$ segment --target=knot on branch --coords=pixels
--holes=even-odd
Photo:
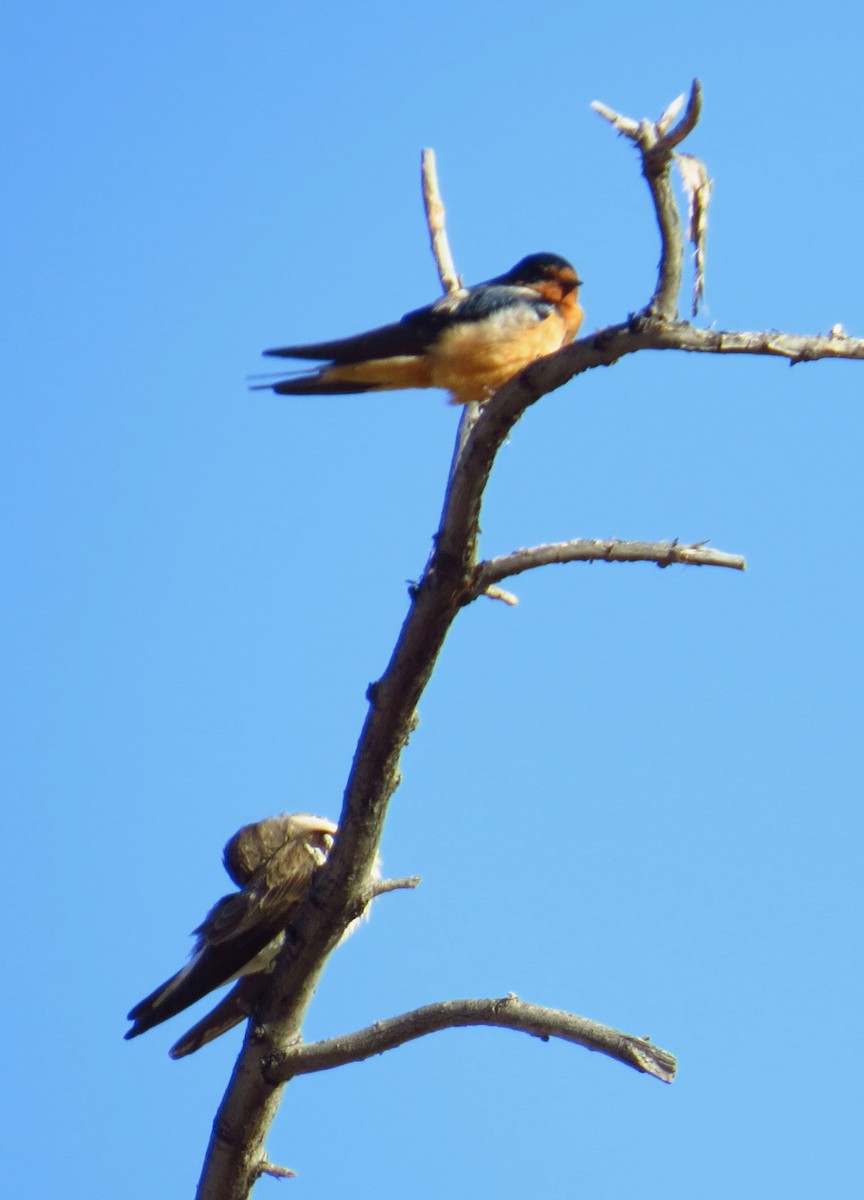
[[[683,328],[688,326],[689,322],[675,318],[667,318],[652,310],[650,303],[644,309],[628,314],[627,323],[628,332],[638,335],[649,335],[658,331],[671,329],[676,327]]]

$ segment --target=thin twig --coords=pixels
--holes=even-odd
[[[518,597],[513,593],[494,585],[490,585],[483,590],[482,594],[487,598],[499,601],[511,607],[518,607]]]
[[[681,93],[667,106],[660,118],[656,123],[657,134],[664,137],[681,111],[687,99],[686,93]]]
[[[417,888],[421,882],[421,876],[416,876],[377,880],[369,885],[368,894],[370,900],[396,890]]]
[[[679,153],[675,157],[688,205],[688,239],[693,247],[694,277],[691,305],[691,314],[694,318],[698,313],[705,289],[705,270],[708,216],[708,211],[713,187],[713,183],[702,160],[691,154]]]
[[[678,124],[667,133],[663,134],[663,139],[668,149],[674,149],[692,132],[698,122],[701,112],[702,98],[701,85],[699,79],[693,79],[684,114]]]
[[[453,530],[454,542],[479,518],[479,501],[497,450],[529,407],[576,376],[596,367],[608,366],[633,353],[646,350],[781,357],[794,364],[825,359],[864,361],[864,339],[845,336],[782,334],[772,331],[725,331],[698,329],[684,322],[664,323],[637,315],[629,321],[602,329],[549,356],[538,360],[501,388],[485,406],[463,457],[461,474],[453,480],[449,527]]]
[[[296,1177],[296,1172],[292,1169],[280,1166],[271,1162],[265,1158],[256,1166],[255,1170],[258,1177],[265,1175],[280,1179]]]
[[[434,150],[427,148],[421,152],[421,174],[424,205],[432,252],[436,263],[443,290],[447,293],[458,291],[462,285],[456,270],[450,247],[445,225],[446,212],[440,193],[437,176],[436,158]]]
[[[624,324],[611,326],[565,348],[557,354],[532,365],[531,373],[545,390],[544,365],[554,363],[566,373],[572,365],[577,373],[601,365],[609,365],[627,354],[642,350],[676,350],[690,353],[731,354],[782,357],[794,364],[824,359],[847,360],[864,360],[864,338],[842,337],[828,335],[782,334],[775,331],[740,331],[699,329],[683,323],[664,325],[638,320]],[[560,375],[557,369],[549,372],[550,381]]]
[[[676,1061],[673,1055],[643,1038],[637,1038],[575,1014],[524,1002],[512,995],[501,999],[479,999],[451,1000],[428,1005],[377,1023],[354,1033],[310,1044],[298,1045],[266,1062],[265,1075],[275,1083],[283,1083],[297,1075],[326,1070],[354,1062],[358,1062],[434,1032],[450,1028],[483,1025],[522,1031],[542,1039],[557,1038],[603,1054],[664,1082],[671,1082],[676,1072]]]
[[[680,215],[669,178],[669,170],[675,149],[692,131],[698,121],[701,110],[701,84],[694,79],[683,115],[678,123],[670,129],[669,124],[680,109],[680,97],[673,101],[658,122],[644,120],[637,122],[622,116],[596,100],[591,107],[637,145],[642,159],[642,171],[651,192],[661,240],[661,254],[655,291],[644,311],[649,316],[666,322],[677,319],[677,307],[683,274],[683,241]]]
[[[491,586],[506,578],[540,567],[555,564],[592,561],[617,562],[650,561],[664,568],[677,564],[721,567],[744,571],[747,563],[743,557],[707,548],[704,543],[685,545],[675,542],[653,542],[588,539],[576,539],[564,542],[547,544],[517,550],[510,554],[480,563],[475,571],[473,592],[476,596],[487,594]]]
[[[543,395],[590,368],[610,364],[639,349],[782,355],[793,363],[820,358],[864,359],[864,340],[835,335],[828,339],[779,334],[715,333],[656,319],[673,313],[677,290],[659,286],[647,314],[595,334],[533,364],[503,387],[460,432],[461,448],[452,472],[434,550],[420,581],[411,593],[411,606],[384,674],[369,690],[370,703],[347,783],[337,843],[325,867],[316,875],[310,902],[296,920],[290,940],[247,1029],[244,1047],[217,1115],[198,1193],[199,1200],[245,1200],[263,1156],[264,1140],[280,1100],[282,1086],[263,1078],[260,1065],[299,1039],[302,1021],[324,964],[364,891],[376,853],[390,799],[400,782],[399,759],[414,726],[416,706],[429,679],[449,629],[461,607],[473,598],[481,501],[496,454],[523,413]],[[667,150],[680,142],[698,118],[698,86],[694,86],[686,113],[675,129],[663,133]],[[649,1065],[655,1048],[634,1038],[630,1049],[645,1055]],[[633,122],[619,117],[616,126],[631,137]]]
[[[425,214],[432,252],[445,293],[451,294],[461,289],[462,281],[456,270],[450,247],[445,224],[446,213],[438,183],[435,150],[426,147],[421,154],[421,180]],[[468,436],[480,413],[480,405],[476,402],[471,402],[463,407],[450,467],[448,479],[452,477]]]
[[[634,140],[639,130],[639,122],[630,118],[625,117],[601,102],[596,100],[591,103],[590,107],[610,123],[623,135]]]

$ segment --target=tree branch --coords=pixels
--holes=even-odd
[[[496,406],[495,420],[504,423],[509,431],[526,409],[543,395],[562,386],[575,376],[598,366],[610,366],[627,355],[644,350],[672,350],[694,353],[764,356],[784,358],[792,365],[825,359],[864,360],[864,339],[833,333],[826,335],[785,334],[774,331],[722,331],[696,328],[685,322],[661,322],[638,314],[625,323],[610,326],[575,342],[555,354],[537,361],[499,391],[486,407]]]
[[[447,293],[458,291],[462,286],[461,280],[457,273],[451,251],[445,225],[446,212],[440,193],[437,175],[435,150],[427,148],[421,152],[421,182],[427,225],[432,253],[435,260],[443,290]]]
[[[676,156],[676,161],[688,204],[688,237],[693,247],[694,269],[694,279],[691,303],[691,316],[696,316],[704,296],[708,211],[713,185],[704,163],[694,155],[681,153]]]
[[[421,876],[411,876],[374,881],[368,887],[368,899],[367,903],[381,895],[397,890],[408,889],[414,889],[420,885]]]
[[[197,1200],[245,1200],[266,1161],[265,1138],[280,1103],[282,1086],[264,1079],[259,1064],[299,1039],[302,1022],[325,963],[348,923],[362,906],[380,840],[389,800],[401,780],[398,761],[416,723],[415,706],[429,679],[447,631],[460,606],[462,588],[455,585],[457,576],[466,574],[455,563],[450,571],[434,569],[434,553],[425,571],[384,676],[368,688],[370,706],[355,753],[344,798],[338,839],[325,867],[318,874],[308,903],[297,919],[255,1013],[257,1019],[248,1023],[243,1047],[215,1120],[197,1192]],[[434,155],[427,151],[422,160],[423,193],[432,248],[445,291],[460,286],[443,228],[444,210],[438,191]],[[463,413],[451,468],[451,480],[480,407],[469,404]],[[465,552],[477,557],[474,545]]]
[[[265,1175],[280,1179],[296,1177],[296,1172],[288,1168],[282,1167],[266,1159],[256,1165],[256,1178]]]
[[[480,1025],[507,1028],[528,1033],[544,1040],[555,1037],[603,1054],[667,1083],[674,1078],[677,1064],[674,1056],[643,1038],[637,1038],[571,1013],[524,1002],[512,995],[501,999],[479,999],[451,1000],[428,1005],[380,1022],[354,1033],[313,1043],[296,1046],[268,1060],[264,1067],[266,1076],[274,1082],[285,1082],[297,1075],[326,1070],[353,1062],[358,1062],[439,1030]]]
[[[411,590],[411,605],[383,676],[368,689],[369,707],[346,784],[337,842],[326,864],[316,876],[310,900],[298,918],[247,1031],[244,1045],[216,1119],[198,1191],[198,1200],[244,1200],[266,1161],[263,1142],[279,1103],[283,1084],[262,1074],[262,1062],[273,1062],[299,1040],[303,1019],[325,961],[366,894],[390,799],[400,782],[399,760],[415,724],[415,710],[457,612],[478,595],[478,575],[487,570],[486,585],[515,572],[521,553],[478,566],[479,519],[483,494],[496,454],[523,413],[543,395],[590,368],[609,365],[641,349],[780,356],[794,363],[824,358],[864,359],[864,340],[848,338],[841,331],[824,338],[772,333],[713,332],[673,322],[682,275],[683,238],[667,174],[672,153],[699,119],[700,86],[695,82],[683,118],[673,126],[677,112],[673,104],[657,124],[639,123],[594,106],[639,146],[661,233],[662,252],[657,285],[647,309],[626,322],[604,329],[527,368],[482,406],[468,406],[462,421],[434,548],[419,583]],[[629,1038],[624,1061],[657,1075],[671,1077],[674,1061],[649,1043]],[[435,236],[436,215],[433,188],[428,226],[445,288],[458,283]],[[679,562],[683,553],[715,555],[695,547],[675,549]],[[539,1036],[564,1036],[555,1028]]]
[[[683,241],[679,211],[670,182],[669,173],[675,149],[695,128],[701,111],[701,84],[694,79],[683,116],[676,126],[669,127],[680,109],[683,96],[672,102],[658,122],[643,120],[638,123],[621,115],[599,102],[593,102],[592,107],[638,147],[642,162],[642,172],[650,189],[661,238],[661,254],[658,270],[658,277],[653,296],[644,310],[647,315],[666,321],[676,320],[683,270]]]
[[[581,561],[628,562],[645,561],[655,563],[662,568],[678,564],[723,567],[743,571],[747,567],[743,557],[707,548],[703,543],[684,545],[677,542],[647,542],[587,539],[574,540],[520,549],[510,554],[480,563],[475,571],[473,592],[477,596],[486,594],[489,588],[504,579],[543,566]]]
[[[421,152],[421,183],[425,214],[430,237],[430,244],[444,292],[450,294],[461,289],[462,281],[456,270],[444,224],[446,212],[440,193],[437,175],[435,150],[427,148]],[[463,406],[448,478],[452,478],[468,436],[479,415],[480,405],[475,401]]]
[[[559,388],[574,377],[596,367],[611,366],[621,358],[641,350],[676,350],[690,353],[735,354],[781,357],[794,364],[825,359],[864,360],[864,340],[836,333],[827,336],[698,329],[684,322],[665,322],[636,314],[628,322],[609,326],[531,364],[520,375],[506,383],[484,406],[462,455],[448,495],[447,517],[438,533],[439,546],[458,548],[461,539],[470,539],[473,547],[477,537],[481,499],[496,453],[526,410],[543,396]]]
[[[498,600],[507,605],[513,607],[518,606],[518,598],[512,593],[493,585],[485,588],[482,593],[486,598],[491,599]]]

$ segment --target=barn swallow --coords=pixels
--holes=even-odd
[[[308,897],[316,871],[326,862],[338,830],[330,820],[308,814],[285,814],[243,827],[229,840],[222,855],[226,871],[241,890],[220,899],[195,931],[197,938],[189,963],[132,1009],[128,1016],[134,1023],[125,1035],[128,1040],[172,1017],[223,984],[238,980],[234,989],[171,1049],[174,1059],[189,1053],[247,1018],[267,982],[268,975],[285,940],[285,932]]]
[[[265,355],[289,358],[326,360],[326,364],[272,384],[260,385],[279,394],[300,395],[344,394],[407,388],[441,388],[450,392],[451,403],[460,404],[486,399],[531,362],[572,342],[584,317],[577,298],[581,281],[571,263],[555,254],[539,253],[527,256],[506,273],[475,286],[450,293],[431,304],[406,314],[400,321],[354,336],[332,341],[267,350]]]

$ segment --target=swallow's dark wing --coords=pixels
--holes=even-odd
[[[265,350],[264,355],[290,358],[311,359],[345,365],[393,357],[410,357],[422,355],[436,339],[442,327],[452,319],[465,292],[446,296],[432,304],[408,313],[397,322],[353,336],[325,342]]]
[[[214,989],[242,974],[268,969],[281,944],[279,938],[306,897],[316,868],[324,861],[332,843],[332,835],[324,832],[294,839],[284,844],[254,872],[243,891],[223,898],[216,904],[196,931],[198,938],[191,960],[184,968],[133,1008],[128,1016],[135,1023],[125,1036],[134,1037],[177,1014]]]
[[[177,1059],[191,1054],[248,1018],[268,982],[269,974],[264,971],[242,976],[216,1006],[186,1032],[169,1050],[170,1058]]]
[[[456,323],[485,320],[506,307],[543,304],[536,292],[526,287],[486,284],[444,296],[434,303],[408,313],[398,322],[351,337],[325,342],[266,350],[264,355],[326,361],[336,365],[352,365],[375,360],[422,356]],[[537,319],[542,319],[543,314],[538,312]]]
[[[325,342],[270,349],[263,352],[268,356],[326,361],[343,365],[383,358],[420,355],[425,351],[429,336],[423,323],[407,324],[402,321],[353,336]]]
[[[248,968],[267,948],[280,931],[268,921],[250,921],[250,910],[244,893],[237,893],[219,900],[198,930],[199,937],[192,958],[188,964],[133,1008],[128,1015],[135,1024],[125,1035],[127,1039],[138,1035],[175,1015]],[[210,932],[222,927],[236,927],[239,933],[232,940],[216,945],[209,940]]]
[[[554,306],[532,289],[516,285],[487,284],[444,297],[435,304],[408,314],[398,323],[346,339],[284,348],[266,353],[287,357],[330,360],[317,368],[257,387],[287,395],[334,395],[409,388],[446,387],[460,402],[471,397],[461,395],[465,382],[471,394],[502,383],[498,369],[487,380],[484,373],[487,358],[497,363],[502,345],[516,352],[517,362],[508,373],[512,374],[537,354],[533,351],[534,330],[555,312]],[[439,379],[442,364],[450,362],[445,383]],[[529,350],[527,357],[521,352],[527,343]]]
[[[225,899],[215,906],[196,932],[199,936],[197,951],[204,948],[235,946],[258,940],[262,929],[270,931],[270,937],[284,929],[294,911],[306,898],[314,872],[327,858],[333,839],[328,832],[319,832],[285,842],[254,871],[243,891]]]

